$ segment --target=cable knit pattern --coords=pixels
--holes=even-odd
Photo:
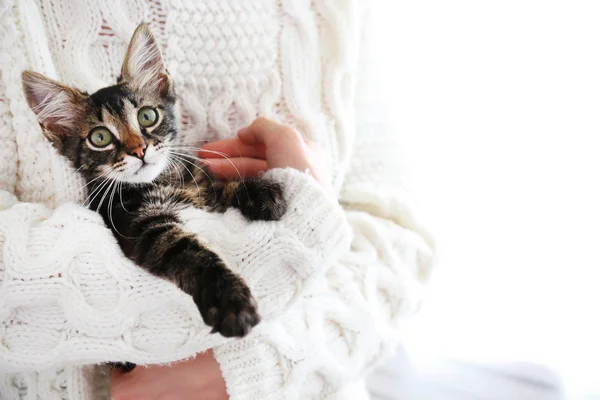
[[[249,2],[244,0],[218,1],[173,0],[170,5],[166,31],[169,38],[167,57],[181,98],[184,114],[189,115],[191,125],[189,129],[184,129],[184,141],[192,143],[200,138],[211,139],[234,134],[241,126],[249,124],[257,114],[275,116],[274,104],[279,100],[280,82],[277,65],[278,47],[275,40],[279,26],[276,18],[277,4],[270,0],[260,0]]]
[[[417,309],[432,260],[431,244],[413,218],[395,166],[395,132],[385,123],[371,81],[378,73],[361,68],[358,61],[368,59],[365,2],[326,0],[118,0],[99,3],[63,0],[4,0],[0,5],[0,200],[0,399],[97,399],[90,384],[93,369],[82,366],[105,361],[131,361],[139,364],[174,362],[213,347],[232,399],[365,399],[361,376],[396,345],[402,318]],[[148,22],[164,49],[165,58],[179,93],[182,117],[181,140],[188,145],[229,137],[260,114],[292,125],[321,146],[329,157],[334,187],[344,209],[306,173],[285,169],[270,170],[266,176],[283,184],[290,209],[281,222],[247,222],[235,209],[219,215],[189,208],[182,215],[187,228],[209,244],[247,281],[257,300],[263,320],[245,339],[230,340],[208,333],[191,298],[166,281],[151,276],[122,256],[115,240],[98,215],[77,205],[83,198],[81,179],[45,140],[21,92],[20,72],[29,68],[90,92],[115,81],[131,34],[140,21]]]
[[[8,198],[8,193],[14,192],[16,186],[17,176],[17,158],[16,143],[11,126],[11,119],[10,106],[6,97],[0,95],[0,140],[3,149],[1,152],[2,157],[0,160],[0,171],[3,171],[0,175],[0,193],[4,190],[4,194],[0,194],[0,204],[11,202]],[[0,93],[7,93],[2,81],[0,81]],[[5,201],[1,198],[6,197]]]

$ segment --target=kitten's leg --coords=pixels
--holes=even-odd
[[[281,184],[264,179],[249,178],[238,181],[232,181],[226,182],[218,181],[206,165],[196,165],[192,172],[188,169],[184,174],[186,183],[190,189],[197,190],[198,186],[204,189],[200,195],[203,205],[214,211],[222,212],[231,207],[237,208],[250,220],[279,220],[286,211],[287,207]]]
[[[224,336],[244,336],[260,321],[255,302],[245,282],[231,271],[217,254],[199,242],[194,235],[183,230],[175,213],[155,209],[141,209],[139,216],[132,221],[131,232],[135,240],[131,257],[136,263],[155,275],[174,282],[185,292],[191,295],[199,309],[205,323]]]
[[[222,211],[227,208],[232,207],[238,208],[244,216],[251,220],[279,220],[285,213],[287,209],[287,204],[283,196],[283,192],[281,184],[263,179],[249,178],[241,181],[219,182],[214,184],[215,189],[219,195],[217,204],[215,204],[215,208]]]

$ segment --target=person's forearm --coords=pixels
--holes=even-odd
[[[422,297],[422,284],[417,271],[428,267],[431,259],[431,251],[427,244],[414,233],[389,222],[361,212],[351,212],[349,219],[355,230],[352,249],[337,260],[322,279],[310,287],[292,309],[271,324],[268,331],[256,337],[225,344],[215,349],[215,355],[221,366],[232,400],[248,400],[272,394],[274,399],[326,398],[347,384],[360,380],[367,370],[392,353],[400,338],[401,321],[417,309]],[[400,252],[394,243],[402,246]],[[254,376],[251,381],[245,376]]]
[[[110,374],[111,388],[111,400],[122,400],[136,398],[147,400],[159,400],[167,398],[183,399],[224,400],[228,399],[224,381],[218,364],[210,350],[190,359],[170,365],[154,365],[150,367],[139,367],[130,372],[124,372],[118,369],[113,369]]]

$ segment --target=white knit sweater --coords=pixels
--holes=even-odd
[[[432,249],[413,220],[398,178],[395,134],[383,121],[373,93],[375,75],[358,62],[368,58],[365,2],[349,0],[116,0],[105,2],[58,0],[3,0],[0,4],[0,399],[91,399],[85,365],[107,361],[129,361],[141,364],[174,362],[213,347],[232,399],[350,399],[366,397],[360,376],[397,344],[400,319],[418,307],[423,282],[429,273]],[[270,170],[267,175],[283,184],[290,208],[281,222],[247,222],[235,209],[218,215],[192,209],[187,216],[187,227],[212,245],[248,283],[256,297],[263,320],[246,339],[232,339],[209,334],[191,298],[166,281],[151,276],[122,256],[117,243],[98,215],[77,205],[83,198],[81,179],[45,140],[21,92],[20,72],[29,68],[90,92],[115,81],[132,31],[140,21],[147,21],[163,47],[167,64],[177,86],[183,117],[182,141],[188,144],[229,137],[260,114],[292,125],[327,150],[339,204],[308,175],[289,169]]]

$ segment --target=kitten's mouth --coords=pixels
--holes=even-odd
[[[152,164],[145,162],[133,175],[137,175],[145,170],[147,170]]]
[[[165,168],[166,164],[166,160],[162,158],[154,159],[153,158],[152,162],[148,162],[144,161],[135,171],[127,172],[126,176],[123,177],[123,180],[128,182],[135,183],[148,183],[154,181],[160,174]]]

